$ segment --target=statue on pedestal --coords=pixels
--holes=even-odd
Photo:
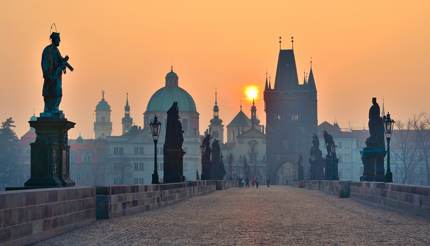
[[[310,165],[310,176],[311,180],[321,180],[325,178],[324,175],[324,165],[325,167],[324,161],[322,156],[322,152],[319,147],[320,145],[319,139],[317,135],[315,134],[313,135],[312,146],[310,152],[310,157],[309,161]]]
[[[366,140],[366,146],[361,152],[362,156],[363,168],[363,175],[361,178],[362,181],[375,181],[384,182],[384,165],[385,149],[384,128],[384,124],[383,119],[380,114],[380,108],[375,97],[372,100],[372,105],[369,111],[369,120],[368,124],[370,136]]]
[[[339,159],[337,158],[336,151],[336,147],[332,136],[326,131],[325,130],[323,134],[325,142],[327,151],[326,159],[325,176],[326,180],[337,180],[339,179],[338,172],[338,163]]]
[[[182,148],[183,142],[184,142],[182,126],[181,122],[179,120],[179,111],[177,102],[174,102],[171,107],[167,112],[166,132],[164,146],[164,183],[173,183],[186,181],[183,175],[183,157],[185,153]]]
[[[43,94],[45,105],[44,110],[36,121],[29,121],[30,126],[34,128],[36,133],[36,139],[34,143],[31,143],[31,178],[24,184],[26,188],[40,188],[55,187],[74,186],[75,184],[70,178],[69,171],[70,147],[68,144],[68,130],[74,127],[75,123],[68,121],[64,116],[63,112],[58,109],[62,98],[62,73],[65,73],[67,68],[73,72],[73,68],[68,63],[68,57],[62,57],[58,49],[60,42],[60,35],[57,31],[50,34],[51,42],[43,51],[41,64],[44,78],[43,90]]]

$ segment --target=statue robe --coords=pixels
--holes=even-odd
[[[52,44],[44,48],[42,55],[42,60],[41,62],[44,80],[43,89],[43,94],[42,92],[43,97],[50,98],[55,98],[62,97],[62,67],[61,69],[63,59],[58,48]]]

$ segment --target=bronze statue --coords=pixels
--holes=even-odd
[[[310,152],[310,157],[309,161],[310,165],[310,172],[311,180],[320,180],[324,179],[324,169],[325,165],[324,160],[322,156],[322,152],[319,147],[320,145],[319,139],[317,135],[315,134],[313,135],[312,146]]]
[[[60,44],[60,33],[56,32],[52,32],[50,36],[51,44],[45,47],[42,54],[42,59],[41,63],[43,74],[44,82],[43,86],[44,108],[44,112],[40,115],[43,117],[57,117],[64,118],[63,112],[59,110],[59,106],[61,102],[62,96],[62,73],[66,73],[66,68],[73,72],[73,68],[68,62],[69,58],[68,56],[62,57],[58,47]]]
[[[326,163],[325,172],[325,179],[330,180],[337,180],[339,179],[338,168],[338,163],[339,159],[337,157],[336,152],[336,148],[334,140],[332,136],[326,131],[325,130],[323,134],[327,150],[327,154],[325,159]]]

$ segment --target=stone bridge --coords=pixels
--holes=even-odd
[[[430,245],[430,220],[428,220],[362,204],[350,199],[342,199],[319,192],[283,186],[271,186],[273,187],[247,188],[234,188],[204,196],[195,197],[174,205],[140,214],[100,221],[88,226],[41,243],[40,245],[191,245],[282,245],[290,244],[315,245],[327,244],[348,245],[358,245],[362,244],[375,245],[389,244],[398,245]]]
[[[122,205],[116,209],[117,213],[111,213],[108,219],[93,221],[84,226],[41,242],[36,245],[430,245],[430,223],[428,205],[430,201],[430,188],[414,192],[426,193],[420,199],[422,211],[418,213],[409,212],[373,205],[369,199],[341,198],[326,193],[340,193],[337,183],[300,184],[309,189],[287,186],[277,186],[254,188],[231,188],[214,192],[209,192],[216,189],[201,190],[201,196],[193,196],[176,203],[156,209],[143,212],[126,212],[127,206]],[[113,212],[116,203],[129,204],[129,198],[136,200],[137,195],[129,195],[130,190],[103,192],[111,194],[118,193],[118,197],[110,197],[110,207]],[[184,194],[175,197],[188,197],[190,193]],[[313,190],[316,186],[325,191]],[[355,192],[352,186],[350,192]],[[171,192],[168,196],[173,197]]]

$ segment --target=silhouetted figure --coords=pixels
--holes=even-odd
[[[270,187],[270,179],[268,178],[266,178],[266,183],[267,187]]]
[[[326,146],[327,152],[326,159],[325,178],[328,180],[337,180],[339,179],[338,174],[338,160],[335,149],[335,144],[332,136],[325,131],[324,132],[324,138]]]
[[[210,171],[211,169],[210,175],[211,179],[216,180],[223,180],[225,175],[225,170],[220,148],[219,141],[215,139],[212,144],[212,157],[211,166]]]
[[[73,69],[68,63],[69,56],[62,57],[58,48],[60,44],[60,33],[56,32],[52,32],[50,36],[51,44],[45,47],[42,54],[42,59],[41,63],[43,74],[44,81],[43,88],[43,95],[45,104],[44,111],[41,116],[44,117],[59,117],[64,118],[63,113],[59,110],[59,106],[61,102],[62,96],[62,73],[66,73],[66,67],[73,71]]]
[[[312,146],[310,152],[310,157],[309,161],[310,165],[310,176],[311,180],[321,180],[325,178],[324,175],[324,165],[325,167],[324,161],[322,157],[322,152],[319,148],[320,145],[318,136],[315,134],[313,135]]]
[[[184,182],[183,169],[183,156],[185,153],[182,148],[183,142],[184,141],[183,134],[182,126],[179,120],[178,107],[177,102],[174,102],[170,109],[168,110],[167,115],[166,131],[164,147],[164,183]]]
[[[202,170],[201,179],[204,180],[208,180],[211,178],[210,175],[211,161],[210,156],[211,158],[211,153],[210,140],[211,136],[206,131],[202,144]]]
[[[369,120],[368,124],[370,136],[366,140],[366,146],[361,153],[362,154],[363,170],[363,175],[360,179],[363,181],[377,181],[384,182],[384,163],[385,149],[384,128],[384,124],[383,119],[380,114],[380,108],[375,97],[372,100],[372,105],[369,110]]]

